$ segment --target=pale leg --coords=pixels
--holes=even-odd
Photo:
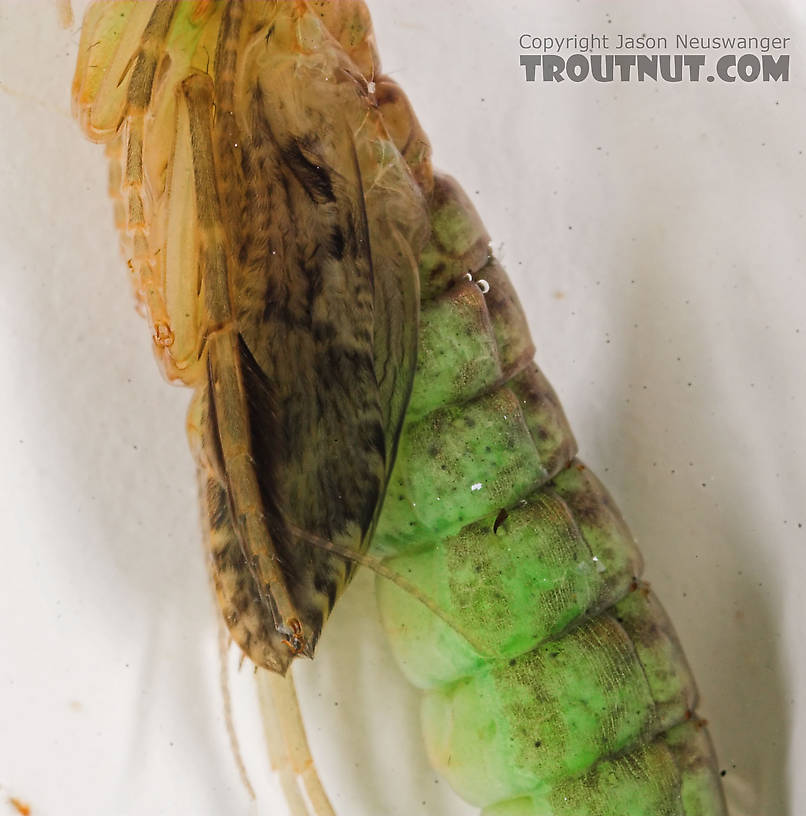
[[[285,678],[273,672],[258,669],[256,677],[265,733],[272,766],[278,773],[293,816],[336,816],[320,780],[308,745],[292,675],[290,670]]]

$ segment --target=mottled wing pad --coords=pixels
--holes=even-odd
[[[343,558],[310,545],[317,536],[359,550],[367,545],[394,457],[414,373],[419,305],[417,261],[429,231],[423,196],[431,193],[430,149],[404,95],[380,72],[368,14],[362,2],[134,2],[95,2],[86,15],[73,90],[75,112],[90,138],[107,144],[116,216],[137,299],[148,311],[159,361],[166,375],[198,389],[190,422],[213,534],[227,539],[226,557],[214,560],[220,600],[235,637],[256,661],[275,668],[282,665],[271,623],[287,635],[301,620],[307,654],[352,570]]]

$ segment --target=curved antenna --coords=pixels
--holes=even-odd
[[[244,763],[242,754],[234,723],[232,708],[232,701],[229,684],[229,673],[227,659],[230,641],[228,632],[221,616],[217,614],[219,659],[220,663],[219,684],[222,697],[224,720],[232,755],[242,784],[251,800],[256,802],[256,795]]]

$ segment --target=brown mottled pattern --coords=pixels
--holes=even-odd
[[[208,539],[210,571],[221,613],[233,639],[254,663],[284,673],[291,661],[291,652],[282,645],[282,637],[276,632],[271,612],[260,602],[251,573],[247,566],[241,545],[233,525],[225,487],[205,471],[200,470],[200,498]]]
[[[379,162],[374,146],[386,137],[382,121],[372,107],[366,83],[343,51],[324,35],[314,47],[299,41],[291,17],[280,13],[264,28],[256,27],[248,3],[242,21],[225,14],[216,64],[216,158],[222,169],[219,187],[235,258],[229,283],[238,330],[244,341],[241,356],[252,437],[252,454],[271,536],[292,597],[315,638],[353,568],[344,559],[315,547],[289,532],[289,525],[348,547],[366,547],[393,456],[413,373],[418,298],[415,259],[426,233],[419,192],[394,148]],[[337,32],[357,48],[360,44],[361,15],[357,15]],[[374,182],[383,173],[384,189]]]
[[[91,138],[108,142],[118,221],[138,296],[147,306],[165,373],[203,392],[195,402],[202,448],[196,455],[209,478],[224,487],[243,558],[230,558],[228,570],[243,570],[239,591],[257,580],[274,582],[294,598],[283,614],[299,613],[311,646],[353,566],[305,540],[307,534],[361,550],[367,546],[394,456],[414,374],[419,305],[417,261],[429,232],[423,192],[430,192],[429,148],[404,96],[380,75],[369,14],[363,2],[260,2],[232,0],[228,2],[96,4],[88,12],[73,90],[77,113]],[[222,350],[242,393],[208,401],[205,388],[225,382],[209,368],[213,348]],[[273,601],[260,586],[251,586],[270,612]],[[228,434],[225,447],[220,430],[247,428],[247,437]],[[381,110],[389,112],[391,131],[387,130]]]

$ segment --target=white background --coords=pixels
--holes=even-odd
[[[804,202],[806,187],[806,38],[795,0],[578,1],[378,0],[373,11],[384,65],[409,94],[434,145],[435,164],[457,176],[476,203],[524,302],[538,347],[538,358],[563,400],[587,462],[600,473],[619,502],[644,551],[648,576],[677,625],[700,686],[735,816],[799,816],[806,813],[804,710],[806,659],[803,631],[806,525]],[[35,816],[282,813],[266,766],[248,668],[233,677],[235,723],[259,802],[251,805],[237,777],[223,724],[215,623],[200,543],[193,468],[183,431],[188,393],[162,383],[151,358],[147,326],[134,314],[106,195],[102,148],[86,143],[69,117],[68,95],[79,29],[60,30],[52,3],[0,0],[0,485],[0,814],[11,794],[31,804]],[[298,673],[311,740],[340,816],[468,813],[424,763],[418,737],[417,697],[395,673],[376,621],[371,578],[362,576],[336,611],[316,661]],[[519,62],[519,34],[619,33],[742,33],[792,36],[790,84],[525,84]]]

